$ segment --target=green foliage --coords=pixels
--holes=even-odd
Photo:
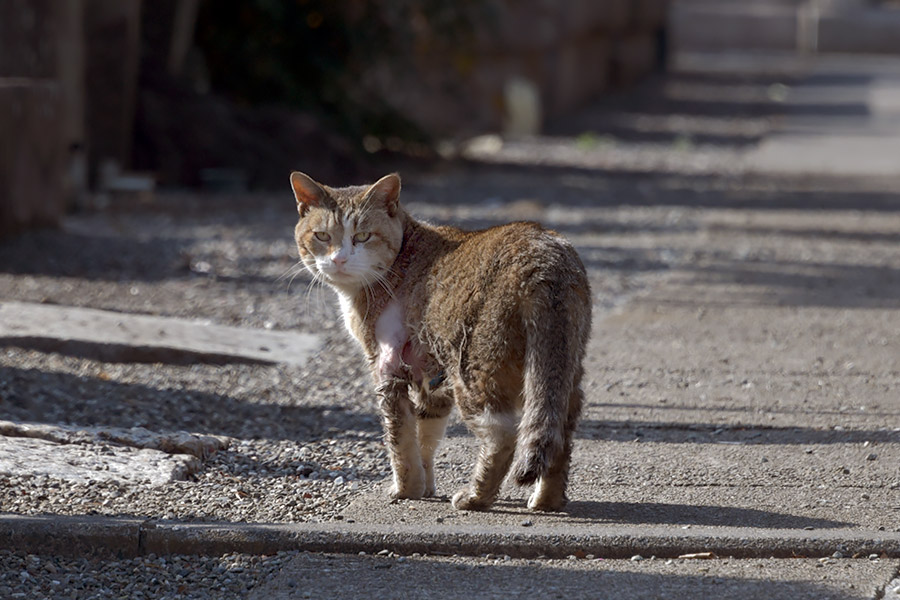
[[[583,151],[588,151],[600,149],[610,148],[616,145],[617,141],[615,137],[609,134],[599,135],[592,131],[588,131],[581,134],[576,137],[576,147]]]
[[[197,42],[204,55],[214,90],[249,104],[274,102],[316,110],[333,118],[340,130],[360,141],[364,135],[420,140],[425,137],[409,120],[391,110],[382,99],[368,94],[360,86],[363,74],[376,63],[389,59],[400,69],[405,61],[409,61],[416,44],[424,38],[452,43],[463,41],[483,12],[484,0],[205,0],[198,19]]]

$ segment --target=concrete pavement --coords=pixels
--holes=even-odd
[[[878,597],[884,581],[894,569],[893,565],[883,562],[792,560],[643,560],[551,560],[531,561],[497,556],[489,558],[357,556],[343,557],[304,554],[297,557],[269,584],[255,589],[250,597],[259,600],[298,598],[354,598],[367,597],[390,598],[509,598],[511,594],[525,597],[618,599],[627,598],[728,598],[744,600],[763,598],[783,600],[846,600]]]
[[[765,139],[750,154],[751,169],[764,174],[790,176],[824,174],[832,176],[869,177],[894,177],[900,169],[900,62],[894,57],[826,56],[809,62],[805,68],[808,72],[786,90],[784,101],[786,113],[776,132]]]

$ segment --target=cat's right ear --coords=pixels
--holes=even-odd
[[[308,208],[320,206],[323,202],[325,196],[325,192],[323,188],[309,176],[299,171],[291,172],[290,181],[297,203],[298,212],[302,217]]]

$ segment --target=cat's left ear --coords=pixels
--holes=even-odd
[[[297,203],[298,212],[302,216],[309,207],[318,207],[323,203],[325,196],[325,191],[317,182],[307,175],[299,171],[291,172],[290,179]]]
[[[401,186],[399,174],[393,173],[383,177],[370,187],[366,195],[366,201],[373,200],[381,202],[384,206],[390,217],[396,216],[399,204],[399,197]]]

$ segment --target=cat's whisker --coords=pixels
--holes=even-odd
[[[326,310],[326,301],[324,296],[324,292],[325,286],[323,277],[322,281],[322,285],[317,286],[317,293],[318,311],[321,313]]]
[[[363,317],[363,321],[366,321],[368,318],[370,308],[372,304],[371,291],[367,286],[363,288],[367,299],[366,306],[366,310]]]
[[[303,269],[297,269],[293,274],[288,282],[287,287],[289,293],[293,282],[296,277],[303,273]]]
[[[324,286],[324,277],[322,273],[318,271],[314,271],[313,276],[307,287],[305,303],[306,307],[306,312],[310,313],[311,294],[314,288],[318,290],[317,297],[320,309],[323,305],[321,291]]]
[[[291,282],[299,273],[301,273],[305,266],[302,261],[298,261],[286,269],[275,281],[279,282],[290,277]]]
[[[316,285],[318,277],[318,274],[316,273],[308,284],[307,287],[305,297],[305,309],[308,315],[310,311],[310,297],[312,290]]]
[[[366,287],[368,289],[370,288],[372,283],[377,283],[391,299],[395,299],[395,296],[391,288],[387,279],[382,275],[376,272],[372,272],[372,282],[367,282]]]
[[[302,261],[298,260],[293,263],[286,269],[284,271],[281,275],[276,278],[276,281],[280,281],[285,278],[289,275],[296,269],[298,265],[302,265]]]
[[[394,276],[395,277],[399,279],[402,279],[402,274],[396,271],[390,266],[386,266],[383,271],[388,275]],[[382,276],[387,280],[387,276],[383,275]]]

